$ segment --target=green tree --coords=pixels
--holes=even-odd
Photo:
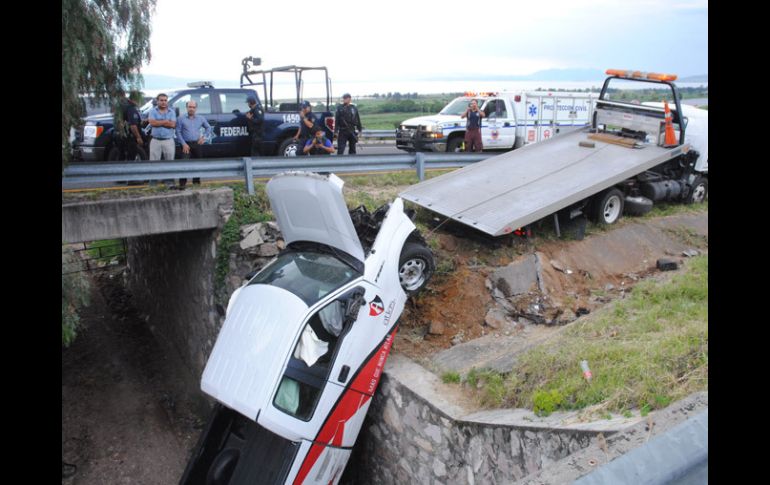
[[[80,96],[86,93],[95,101],[110,100],[114,114],[118,112],[119,101],[126,90],[140,88],[143,81],[139,70],[143,63],[151,59],[150,42],[150,18],[154,12],[157,0],[62,0],[62,169],[67,165],[70,155],[69,134],[70,128],[78,126],[85,113],[85,105]]]

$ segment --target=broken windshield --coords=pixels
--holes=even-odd
[[[362,275],[347,264],[332,255],[311,251],[291,251],[280,255],[275,260],[256,275],[249,284],[263,284],[277,286],[293,293],[302,299],[307,305],[311,306],[329,293]]]

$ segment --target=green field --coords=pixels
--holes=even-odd
[[[419,113],[379,113],[375,114],[361,114],[361,120],[363,128],[369,130],[376,130],[395,129],[403,120],[422,115]]]

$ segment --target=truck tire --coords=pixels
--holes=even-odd
[[[435,264],[433,256],[430,250],[424,245],[410,241],[405,243],[399,259],[399,280],[402,287],[409,296],[417,293],[424,288],[435,270]]]
[[[457,136],[449,140],[447,147],[447,152],[464,152],[464,137]]]
[[[685,202],[689,204],[696,203],[702,203],[706,200],[708,193],[708,179],[704,177],[698,176],[693,182],[691,186],[690,192]]]
[[[615,223],[621,216],[623,212],[624,202],[624,197],[622,192],[615,188],[611,188],[600,193],[594,196],[594,202],[591,213],[592,220],[600,224],[609,225]]]
[[[651,211],[653,207],[653,201],[647,197],[641,196],[626,196],[624,202],[624,213],[633,216],[641,216]]]
[[[299,143],[292,138],[286,138],[281,144],[278,151],[278,156],[294,157],[302,154],[300,148]]]

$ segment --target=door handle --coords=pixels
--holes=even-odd
[[[347,380],[350,369],[350,367],[346,365],[345,364],[342,368],[338,377],[338,382],[344,383]]]

